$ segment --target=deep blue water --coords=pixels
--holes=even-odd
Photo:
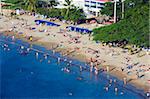
[[[35,56],[35,52],[34,50],[30,50],[29,54],[21,55],[20,52],[21,51],[20,46],[16,45],[16,44],[20,44],[25,46],[29,46],[29,44],[21,41],[22,40],[16,40],[14,44],[12,41],[7,38],[3,36],[0,36],[0,54],[1,86],[1,92],[0,90],[1,99],[6,98],[32,98],[30,99],[37,98],[77,98],[88,99],[86,98],[95,99],[144,99],[144,98],[140,93],[139,95],[140,89],[136,92],[134,91],[138,89],[136,89],[130,85],[123,87],[122,81],[117,80],[117,83],[112,83],[111,87],[109,87],[109,91],[107,93],[104,89],[104,87],[109,83],[107,78],[108,74],[104,73],[100,73],[97,77],[92,73],[88,72],[90,71],[85,70],[80,73],[79,71],[79,67],[77,66],[71,65],[70,68],[71,72],[67,73],[61,70],[63,68],[67,66],[67,62],[62,62],[59,64],[57,64],[57,60],[55,58],[48,56],[48,58],[44,60],[43,53],[39,53],[39,55],[37,59]],[[52,51],[47,51],[45,48],[34,45],[31,47],[50,53],[48,54],[52,55]],[[84,63],[80,62],[77,60],[73,60],[74,65],[75,64],[79,64],[83,66],[84,66]],[[116,94],[114,90],[115,87],[119,88],[118,89],[118,93]],[[9,45],[8,46],[4,51],[4,47],[1,47],[5,44]],[[64,58],[58,53],[57,53],[53,56],[58,56],[62,58]],[[78,76],[84,78],[81,80],[77,80]],[[109,76],[109,78],[113,79],[117,79],[114,77]],[[125,93],[122,96],[121,92]],[[22,49],[26,51],[26,48]],[[50,60],[50,63],[48,63],[48,60]],[[8,52],[8,48],[10,49]]]

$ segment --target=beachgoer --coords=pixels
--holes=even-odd
[[[68,95],[72,96],[73,95],[70,91],[68,94]]]
[[[52,50],[53,56],[55,54],[55,50]]]
[[[45,54],[44,53],[44,58],[47,59],[47,55]]]
[[[109,66],[106,67],[107,72],[109,72]]]
[[[30,72],[31,75],[35,74],[33,73],[35,72]]]
[[[109,90],[109,87],[106,86],[104,89],[107,91]]]
[[[57,60],[58,63],[60,63],[60,57],[58,57]]]
[[[97,67],[94,67],[95,71],[94,70],[95,75],[98,75],[98,71]]]
[[[24,49],[24,46],[21,46],[21,49]]]
[[[40,63],[41,62],[44,60],[40,59]]]
[[[150,92],[147,92],[146,95],[148,97],[150,97]]]
[[[27,48],[27,52],[31,51],[30,50],[30,48]]]
[[[82,70],[82,66],[78,66],[80,67],[80,72],[82,72],[83,68]]]
[[[16,39],[15,38],[15,36],[12,36],[12,40]]]
[[[118,90],[117,86],[116,88],[115,86],[115,92],[117,95]]]
[[[125,77],[123,78],[124,84],[125,86],[127,83],[127,78]]]
[[[110,79],[109,81],[110,85],[112,83],[112,79]]]
[[[31,37],[30,35],[29,40],[32,41],[33,39],[32,35]]]
[[[72,63],[71,59],[69,62],[70,66]]]
[[[124,71],[124,68],[121,67],[121,71]]]
[[[123,93],[125,92],[120,92],[121,95],[125,94]]]
[[[64,67],[66,68],[62,69],[64,71],[68,73],[70,72],[69,68]]]
[[[38,58],[38,52],[36,52],[36,58]]]
[[[94,71],[93,70],[93,66],[90,66],[90,72]]]
[[[64,61],[65,62],[68,60],[65,58]]]
[[[48,60],[48,63],[50,63],[50,60]]]

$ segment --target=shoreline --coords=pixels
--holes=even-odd
[[[67,25],[60,22],[57,22],[63,26],[59,27],[53,27],[42,25],[35,25],[34,19],[39,19],[41,18],[36,18],[32,16],[26,15],[20,15],[22,16],[18,16],[17,15],[18,19],[10,18],[3,16],[1,21],[2,25],[0,25],[0,35],[3,31],[3,35],[10,36],[15,36],[15,38],[18,38],[30,44],[33,44],[41,46],[47,49],[48,50],[54,50],[59,53],[72,59],[76,59],[82,62],[86,62],[89,61],[89,58],[98,59],[98,62],[100,59],[100,65],[98,65],[98,69],[102,69],[107,70],[107,67],[109,67],[109,71],[108,73],[119,79],[123,81],[125,77],[126,78],[128,83],[134,85],[137,89],[141,89],[145,92],[150,92],[150,85],[148,81],[150,81],[150,73],[147,72],[150,70],[147,69],[150,64],[150,62],[146,59],[149,59],[150,55],[150,53],[145,55],[146,56],[142,56],[142,58],[138,58],[138,54],[141,55],[141,53],[139,53],[135,55],[131,55],[127,52],[128,53],[122,53],[122,49],[117,47],[118,48],[114,47],[109,48],[108,46],[102,46],[102,44],[96,44],[92,41],[88,39],[87,35],[80,35],[73,32],[68,32],[63,30],[63,33],[57,33],[61,30],[58,29],[64,29]],[[133,65],[139,61],[140,65],[145,65],[144,67],[140,67],[134,66],[134,69],[131,70],[132,74],[131,75],[127,74],[128,71],[127,66],[129,65]],[[81,43],[75,43],[71,41],[71,43],[67,43],[70,42],[70,38],[66,37],[66,35],[72,35],[70,36],[75,37],[80,36],[79,41],[80,39]],[[135,69],[139,70],[142,68],[146,68],[143,70],[149,70],[147,71],[142,72],[140,73],[145,75],[141,78],[137,78],[135,73]],[[97,54],[92,53],[95,51],[99,51],[101,52]],[[126,57],[130,57],[130,62],[127,61]],[[32,41],[28,41],[30,36],[32,36]],[[38,32],[44,29],[47,32]],[[95,58],[95,55],[100,55],[99,58]],[[36,28],[36,30],[32,30],[28,28]],[[122,67],[127,70],[121,71]],[[13,29],[12,32],[8,32],[12,30],[9,29]],[[76,48],[80,48],[77,51]],[[19,20],[19,19],[23,19],[24,20]],[[4,27],[3,24],[3,22],[4,23]],[[22,32],[22,34],[19,33]],[[47,20],[49,19],[44,19]],[[88,27],[90,26],[89,24]],[[63,46],[58,46],[61,45]],[[101,62],[104,61],[106,62]]]
[[[124,88],[139,95],[144,98],[148,98],[145,96],[145,94],[143,90],[141,90],[132,84],[130,83],[126,85],[125,86]],[[119,80],[122,81],[117,74],[117,76],[114,76],[110,71],[109,73],[105,72],[101,72],[98,74],[102,74],[105,79],[109,81],[108,77],[107,79],[107,74],[111,76],[112,77],[114,77]],[[42,54],[47,53],[48,55],[48,52],[44,52],[43,50],[39,50],[35,48],[36,49],[32,48],[34,49],[31,48],[31,50],[37,51],[36,50],[40,52],[38,53],[44,53]],[[47,49],[46,47],[36,44],[32,44],[46,49],[43,49],[48,51],[50,50],[53,51],[51,49]],[[69,59],[74,60],[75,59],[80,62],[84,62],[82,59],[82,61],[77,58],[69,57],[68,56]],[[19,38],[17,38],[15,39],[22,40],[23,42],[30,43],[28,42],[27,42]],[[116,83],[116,84],[120,86],[120,83]],[[16,42],[17,46],[19,46],[20,45],[21,47],[21,44],[18,45]],[[1,32],[0,35],[3,35]],[[86,70],[89,72],[91,71]],[[8,36],[7,34],[6,38]],[[7,42],[12,42],[10,41],[9,41]],[[53,57],[53,56],[54,55],[50,56]],[[54,58],[56,58],[55,55]],[[26,45],[25,47],[27,47]],[[59,51],[58,53],[60,53]],[[78,65],[77,63],[76,65]],[[62,57],[62,54],[61,55]],[[134,89],[131,89],[132,88]]]
[[[133,81],[128,82],[126,86],[130,85],[134,87],[138,90],[138,92],[134,90],[134,92],[136,92],[138,94],[143,95],[141,96],[145,97],[145,92],[148,92],[149,90],[149,88],[145,86],[144,86],[139,82],[133,80]],[[20,39],[30,44],[32,44],[43,47],[47,50],[53,50],[53,46],[56,44],[53,43],[49,44],[49,47],[45,41],[45,43],[43,42],[39,42],[37,41],[31,42],[25,38],[20,37],[20,35],[15,35],[16,39]],[[114,66],[110,66],[110,71],[108,72],[107,73],[114,77],[115,77],[120,80],[123,81],[123,79],[121,78],[128,76],[126,75],[120,71],[112,68],[116,67]],[[76,55],[66,55],[67,57],[71,59],[75,59],[81,62],[86,62],[85,56],[77,55],[75,52],[74,54]],[[55,51],[59,53],[63,56],[62,53],[68,49],[69,48],[59,48],[55,50]],[[4,32],[0,32],[1,35],[8,36],[12,36],[12,32],[9,33],[8,31],[7,34],[5,30]],[[104,65],[101,66],[102,69],[106,69],[106,66]],[[132,88],[131,90],[133,91]],[[139,92],[140,89],[140,94]],[[15,32],[14,34],[16,34]]]

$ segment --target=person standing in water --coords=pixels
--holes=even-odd
[[[124,84],[125,86],[127,83],[127,78],[125,77],[123,78]]]
[[[38,59],[38,55],[39,55],[37,51],[35,54],[37,59]]]
[[[53,55],[55,54],[55,50],[52,51]]]
[[[60,57],[57,58],[57,62],[59,65],[60,61]]]
[[[14,41],[15,40],[15,36],[12,36],[12,40]]]
[[[30,50],[30,48],[27,48],[27,52],[31,51]]]
[[[115,89],[114,88],[115,91],[116,96],[118,93],[118,88],[116,86]]]

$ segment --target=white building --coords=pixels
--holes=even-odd
[[[72,4],[75,4],[73,5],[80,7],[81,9],[82,7],[84,11],[87,16],[92,15],[98,16],[98,15],[100,11],[104,6],[104,2],[105,3],[109,1],[113,1],[111,0],[71,0],[73,1]],[[60,3],[58,7],[57,5],[57,8],[64,8],[64,6],[65,0],[56,0]]]

